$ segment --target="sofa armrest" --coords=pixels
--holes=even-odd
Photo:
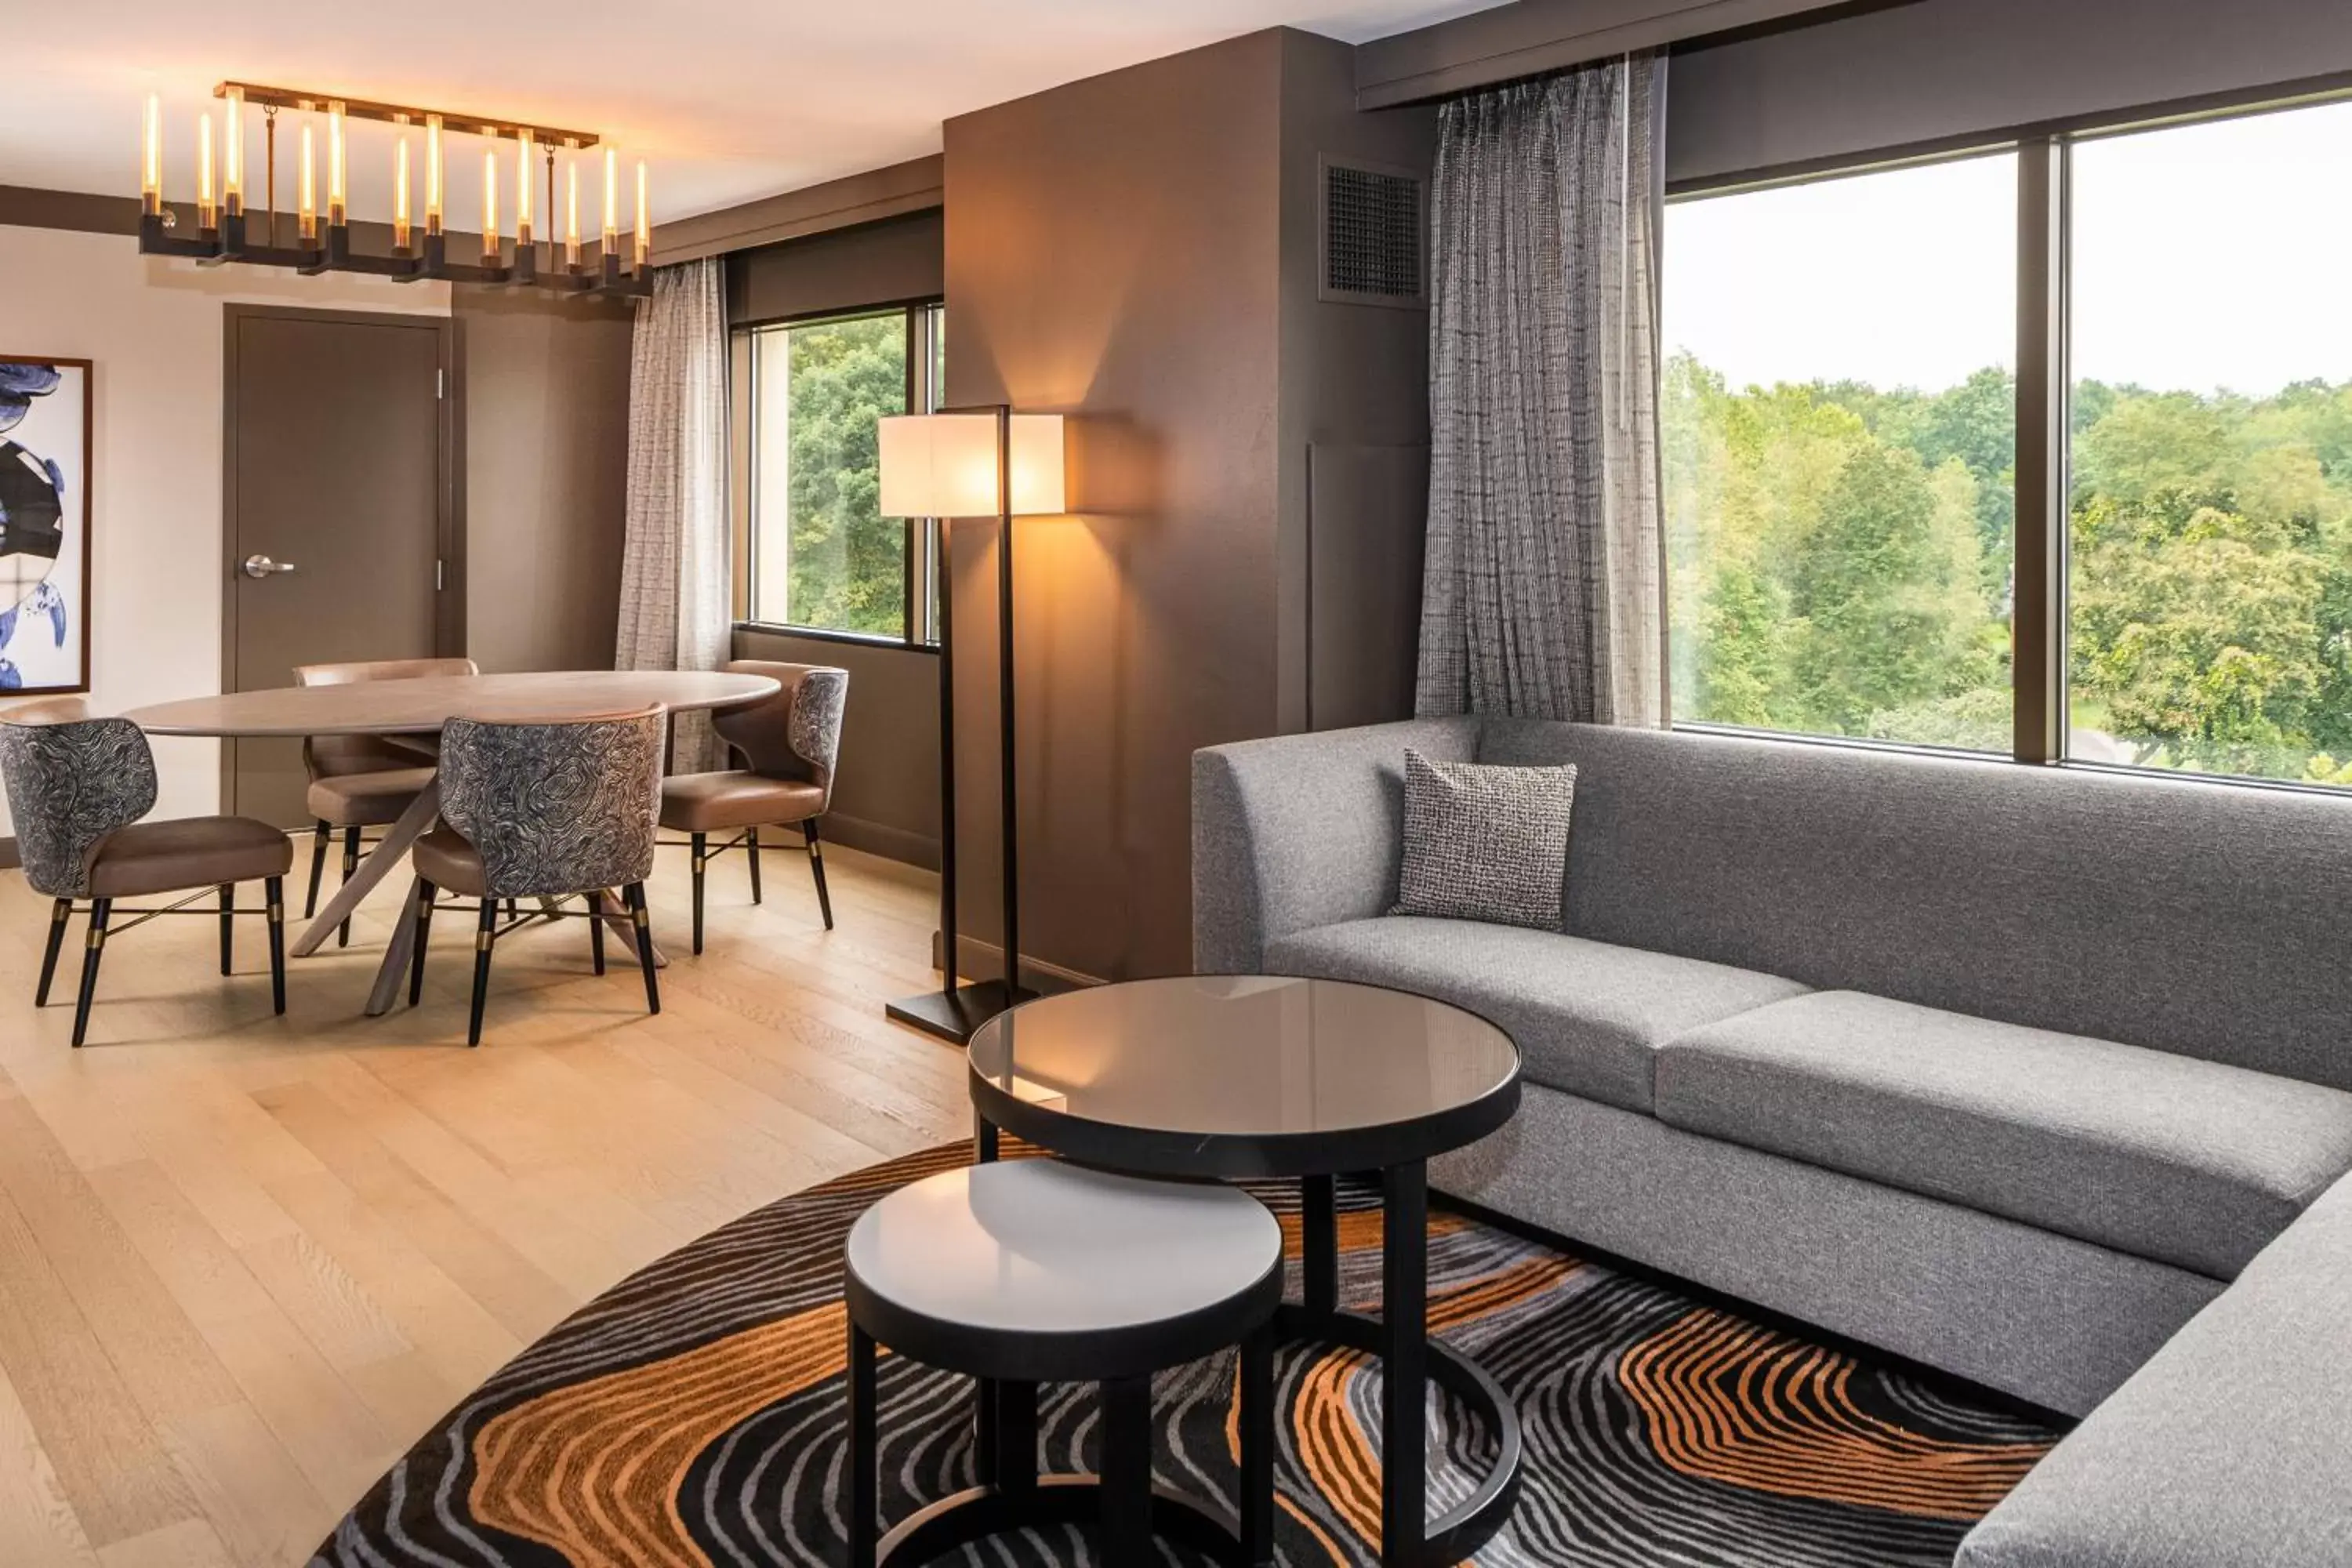
[[[2338,1182],[2243,1269],[2237,1281],[2192,1320],[2033,1469],[1962,1542],[1956,1568],[2339,1568],[2352,1561],[2352,1336],[2345,1329],[2346,1302],[2352,1300],[2352,1177]]]
[[[1195,752],[1192,781],[1193,966],[1202,973],[1246,973],[1259,971],[1267,942],[1298,930],[1383,913],[1394,900],[1399,873],[1403,752],[1409,746],[1438,760],[1472,761],[1480,727],[1475,717],[1417,721],[1234,743]]]

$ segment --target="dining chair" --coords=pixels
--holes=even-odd
[[[432,916],[440,892],[477,900],[476,959],[467,1044],[479,1045],[493,950],[499,936],[524,922],[558,916],[589,919],[594,971],[604,973],[604,893],[618,888],[633,928],[650,1013],[660,1012],[654,946],[643,886],[653,867],[665,719],[659,706],[627,714],[539,721],[495,721],[452,718],[442,730],[439,772],[441,825],[419,838],[411,851],[416,883],[411,908],[415,928],[408,1003],[419,1001]],[[501,928],[499,916],[503,900],[533,900],[540,909]],[[579,911],[561,907],[575,896],[584,901]]]
[[[315,915],[327,852],[338,829],[342,837],[341,876],[347,882],[357,868],[367,828],[394,825],[434,777],[434,765],[416,751],[375,735],[312,736],[304,742],[303,757],[308,778],[307,807],[316,825],[303,917]],[[433,677],[478,675],[477,663],[468,658],[428,658],[304,665],[294,669],[297,685],[308,687]],[[349,945],[350,921],[338,926],[338,946]]]
[[[274,1012],[286,1012],[282,881],[292,861],[291,842],[281,830],[254,819],[227,816],[142,822],[156,802],[157,774],[146,735],[128,719],[92,717],[79,699],[33,704],[0,714],[0,769],[26,879],[34,889],[53,899],[53,910],[36,994],[37,1006],[46,1006],[68,922],[79,900],[87,900],[88,927],[72,1037],[75,1048],[84,1044],[103,949],[109,938],[162,914],[215,912],[189,908],[207,893],[217,889],[221,973],[229,975],[234,966],[234,918],[261,913],[267,920]],[[264,904],[240,910],[234,902],[236,883],[257,880],[264,884]],[[187,893],[163,909],[120,908],[117,899]],[[110,926],[117,912],[138,916],[121,929]]]
[[[762,702],[713,715],[713,728],[748,763],[745,768],[675,775],[662,784],[661,826],[688,834],[692,873],[692,948],[698,955],[703,949],[706,868],[710,858],[740,846],[746,847],[752,902],[761,903],[759,831],[763,826],[801,827],[824,929],[834,928],[823,862],[818,821],[828,808],[837,762],[849,676],[845,668],[770,661],[733,659],[721,668],[727,672],[767,676],[780,681],[781,690]],[[715,851],[709,848],[709,837],[718,833],[732,833]]]

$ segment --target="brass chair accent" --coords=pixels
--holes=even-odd
[[[127,719],[90,717],[84,703],[72,700],[28,705],[0,715],[0,767],[28,883],[53,900],[52,917],[37,987],[36,1005],[46,1005],[69,920],[79,900],[87,900],[88,929],[72,1037],[77,1049],[85,1040],[102,953],[108,938],[164,913],[213,913],[188,908],[207,892],[217,889],[221,973],[230,974],[234,963],[234,917],[263,913],[268,924],[274,1012],[286,1012],[282,880],[292,862],[291,843],[280,830],[247,817],[221,816],[142,822],[155,802],[158,778],[145,733]],[[162,909],[117,909],[116,899],[176,893],[189,895]],[[235,907],[236,883],[262,880],[266,900],[259,909]],[[118,911],[139,917],[119,929],[109,924]]]
[[[748,763],[748,768],[672,776],[662,784],[660,826],[689,834],[693,883],[693,952],[703,951],[706,867],[711,858],[740,845],[747,849],[752,902],[761,903],[759,828],[796,825],[802,829],[824,928],[834,929],[817,823],[828,807],[837,761],[849,672],[842,668],[758,660],[733,660],[721,667],[727,671],[772,677],[782,686],[778,693],[758,704],[713,715],[715,731]],[[714,852],[708,847],[711,834],[733,832]]]
[[[341,876],[347,881],[357,868],[367,828],[393,825],[433,778],[435,768],[416,752],[376,736],[313,736],[304,742],[303,755],[309,780],[306,805],[316,825],[303,917],[315,914],[328,848],[339,828],[342,836]],[[294,668],[297,685],[308,687],[381,680],[474,675],[480,672],[468,658],[429,658],[306,665]],[[349,945],[350,923],[347,919],[338,929],[338,946]]]
[[[657,707],[622,716],[503,723],[454,718],[443,729],[439,776],[442,825],[418,839],[410,853],[416,878],[411,909],[416,923],[409,994],[411,1006],[419,1000],[436,896],[444,890],[477,900],[476,961],[467,1044],[479,1045],[496,939],[526,920],[499,926],[501,901],[533,900],[541,906],[528,920],[562,916],[589,919],[595,971],[604,973],[604,925],[610,915],[597,907],[601,894],[618,887],[632,923],[650,1013],[660,1012],[654,947],[643,886],[653,867],[665,721],[663,710]],[[585,910],[564,910],[562,901],[585,895]]]

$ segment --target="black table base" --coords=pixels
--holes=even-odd
[[[1496,1382],[1475,1363],[1427,1335],[1427,1196],[1425,1163],[1416,1162],[1381,1172],[1383,1200],[1381,1317],[1376,1318],[1339,1308],[1336,1197],[1333,1177],[1312,1176],[1302,1179],[1302,1243],[1305,1300],[1281,1307],[1276,1327],[1286,1340],[1339,1344],[1381,1358],[1383,1368],[1381,1562],[1384,1568],[1433,1568],[1463,1561],[1491,1539],[1507,1521],[1517,1499],[1524,1442],[1515,1405]],[[1427,1387],[1432,1380],[1460,1401],[1496,1438],[1496,1460],[1470,1497],[1433,1522],[1427,1520]],[[1419,1531],[1399,1530],[1398,1521],[1418,1521]]]
[[[1339,1255],[1335,1179],[1328,1173],[1301,1177],[1303,1301],[1283,1303],[1275,1322],[1280,1337],[1294,1342],[1334,1343],[1380,1357],[1383,1364],[1381,1568],[1442,1568],[1471,1556],[1504,1526],[1517,1500],[1524,1438],[1515,1405],[1497,1383],[1475,1363],[1427,1335],[1427,1188],[1425,1162],[1412,1161],[1380,1172],[1382,1198],[1382,1296],[1380,1318],[1340,1309],[1338,1297]],[[1496,1438],[1496,1460],[1469,1498],[1433,1521],[1427,1518],[1427,1392],[1431,1381],[1460,1401]],[[980,1453],[985,1475],[1013,1445],[1019,1415],[1008,1415],[1007,1385],[982,1384],[976,1395]],[[984,1118],[975,1118],[975,1156],[983,1163],[999,1157],[999,1131]],[[1028,1391],[1028,1444],[1034,1448],[1034,1390]],[[961,1496],[997,1495],[1001,1489],[982,1487]]]
[[[1100,1383],[1102,1451],[1100,1476],[1036,1473],[1038,1420],[1036,1383],[975,1379],[976,1468],[982,1483],[928,1505],[876,1540],[877,1460],[875,1341],[852,1324],[847,1374],[851,1427],[850,1564],[855,1568],[928,1563],[955,1549],[1013,1530],[1074,1523],[1099,1527],[1108,1562],[1118,1566],[1153,1559],[1152,1540],[1162,1536],[1194,1548],[1229,1568],[1271,1568],[1274,1432],[1272,1385],[1273,1338],[1263,1325],[1241,1343],[1244,1476],[1239,1489],[1245,1513],[1241,1517],[1152,1480],[1151,1380],[1149,1373]]]

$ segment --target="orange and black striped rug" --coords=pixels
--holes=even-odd
[[[1528,1443],[1522,1497],[1510,1526],[1478,1555],[1480,1564],[1591,1568],[1828,1568],[1949,1563],[1957,1541],[2048,1448],[2056,1432],[1953,1390],[1753,1323],[1667,1289],[1440,1211],[1432,1216],[1431,1315],[1440,1332],[1480,1361],[1517,1399]],[[371,1490],[320,1549],[317,1562],[341,1568],[439,1568],[472,1564],[719,1568],[839,1563],[844,1554],[839,1500],[843,1455],[841,1248],[851,1221],[883,1190],[966,1159],[961,1145],[898,1160],[771,1204],[639,1272],[557,1327],[448,1415]],[[1379,1364],[1351,1352],[1299,1350],[1281,1360],[1280,1556],[1290,1568],[1372,1563],[1378,1504]],[[971,1484],[971,1449],[964,1380],[887,1356],[880,1375],[887,1518]],[[1231,1500],[1230,1359],[1163,1373],[1156,1387],[1161,1480]],[[1046,1468],[1089,1469],[1095,1438],[1089,1389],[1049,1387],[1040,1417]],[[1343,1291],[1359,1305],[1377,1305],[1379,1215],[1374,1194],[1342,1191]],[[1083,1533],[1072,1531],[1003,1539],[965,1554],[974,1568],[1105,1567]],[[1461,1496],[1486,1460],[1477,1436],[1440,1416],[1432,1505]],[[1297,1247],[1296,1189],[1258,1187]]]

